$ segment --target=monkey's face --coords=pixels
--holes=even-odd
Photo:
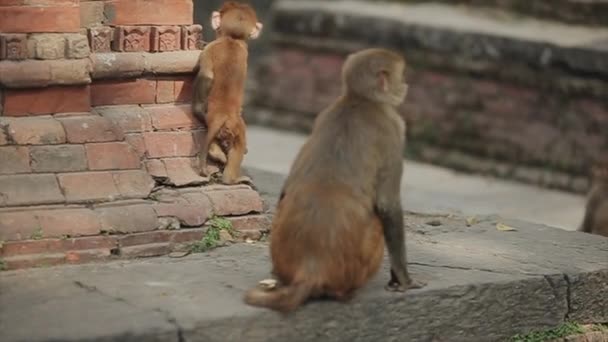
[[[407,95],[408,89],[408,85],[405,79],[405,63],[399,62],[389,71],[384,73],[384,77],[387,77],[387,81],[384,86],[383,90],[386,94],[387,100],[391,105],[397,106],[401,104],[405,99]]]
[[[608,181],[608,165],[598,165],[593,167],[591,171],[592,177],[594,182],[599,183],[607,183]]]

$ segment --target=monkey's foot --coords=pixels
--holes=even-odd
[[[227,177],[223,177],[222,182],[223,184],[228,185],[241,184],[245,184],[253,186],[253,182],[251,178],[246,176],[242,176],[235,179],[231,179]]]
[[[417,289],[422,288],[426,286],[426,283],[419,281],[417,281],[410,279],[410,281],[404,285],[403,285],[398,282],[392,280],[385,286],[385,290],[391,292],[405,292],[410,289]]]

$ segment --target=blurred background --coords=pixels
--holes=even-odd
[[[246,166],[285,174],[311,127],[316,114],[340,94],[340,69],[346,54],[363,48],[380,46],[400,51],[408,62],[409,95],[401,110],[408,124],[408,143],[404,184],[405,207],[412,211],[435,212],[456,212],[468,215],[498,214],[575,230],[582,220],[585,196],[590,186],[589,169],[597,160],[608,157],[608,0],[473,0],[429,1],[418,0],[378,1],[252,0],[247,2],[253,5],[265,27],[261,39],[250,43],[251,56],[245,118],[249,126]],[[221,0],[195,1],[195,20],[204,26],[206,40],[214,38],[209,26],[210,13],[221,5]]]

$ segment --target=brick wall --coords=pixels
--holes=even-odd
[[[250,108],[244,112],[249,121],[303,131],[309,131],[316,114],[338,96],[341,88],[340,70],[346,54],[366,47],[383,46],[403,52],[408,62],[409,95],[401,110],[408,124],[408,152],[411,157],[460,170],[484,173],[581,193],[588,190],[587,168],[596,160],[608,154],[608,66],[605,62],[608,55],[605,50],[580,47],[564,48],[546,43],[514,39],[475,32],[451,30],[438,26],[396,21],[390,13],[384,19],[380,9],[355,12],[337,6],[316,10],[294,1],[281,3],[274,15],[273,30],[274,52],[256,69],[250,96]],[[374,5],[358,5],[366,8]]]
[[[263,203],[257,192],[248,185],[228,186],[214,185],[211,179],[199,177],[196,154],[206,131],[190,110],[191,87],[202,38],[202,26],[192,24],[192,0],[53,0],[11,0],[0,2],[0,250],[1,266],[10,269],[32,266],[100,260],[120,256],[134,257],[165,254],[181,244],[202,238],[208,220],[215,215],[229,217],[246,236],[255,236],[266,227]]]

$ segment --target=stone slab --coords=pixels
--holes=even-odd
[[[426,288],[403,294],[392,294],[382,290],[388,275],[386,260],[379,275],[348,304],[326,301],[312,302],[290,316],[283,317],[274,312],[245,306],[242,301],[244,291],[270,275],[266,244],[241,244],[179,259],[162,258],[1,273],[0,281],[0,340],[5,341],[128,341],[132,340],[229,341],[410,341],[447,340],[451,341],[502,340],[515,334],[556,326],[568,319],[585,322],[608,322],[608,297],[600,295],[608,289],[608,239],[590,235],[489,216],[468,228],[463,217],[410,215],[406,217],[410,266],[414,276],[429,283]],[[507,232],[495,229],[498,222],[518,229]]]

